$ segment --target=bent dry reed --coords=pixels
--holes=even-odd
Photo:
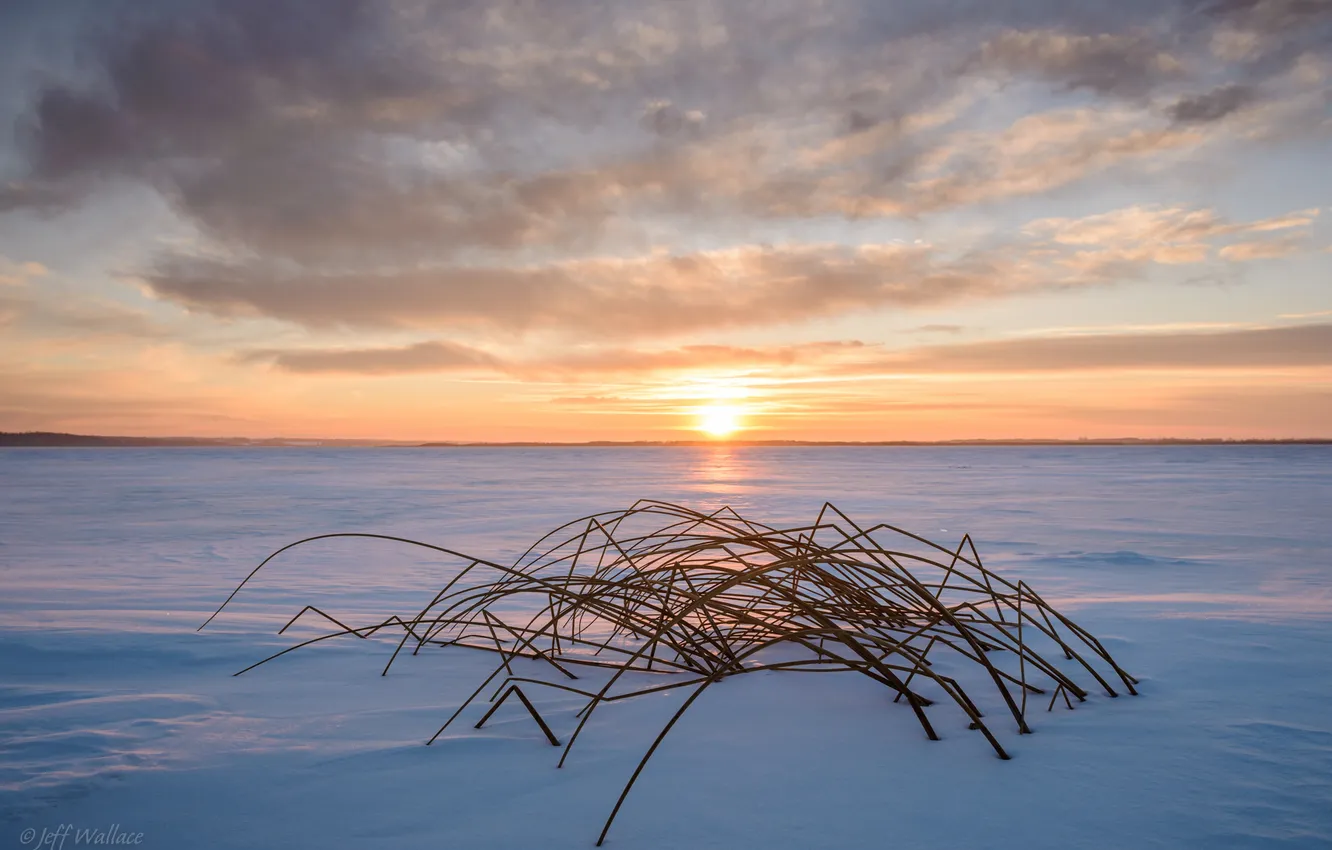
[[[894,702],[906,704],[930,740],[939,739],[926,708],[951,703],[1002,759],[1010,758],[960,679],[990,692],[1021,734],[1028,733],[1028,697],[1049,695],[1046,712],[1088,697],[1074,675],[1089,678],[1111,698],[1137,684],[1095,637],[1052,607],[1024,581],[1012,582],[984,567],[969,535],[953,550],[888,524],[864,528],[827,503],[812,524],[778,529],[747,519],[727,506],[708,514],[662,501],[641,500],[628,509],[578,518],[545,535],[509,566],[430,544],[389,535],[342,533],[305,538],[275,551],[248,575],[201,628],[205,627],[267,563],[287,549],[317,540],[346,537],[390,540],[460,559],[466,564],[418,613],[352,627],[313,606],[305,606],[279,632],[310,613],[338,627],[243,669],[238,675],[298,648],[336,637],[403,633],[383,671],[385,675],[410,643],[412,656],[427,647],[458,646],[491,651],[500,658],[494,670],[426,742],[433,743],[488,687],[491,707],[475,725],[479,729],[510,696],[516,696],[554,747],[562,744],[522,687],[554,689],[586,698],[558,762],[561,767],[598,707],[672,688],[692,687],[688,697],[651,742],[620,794],[596,842],[600,845],[639,775],[672,727],[711,685],[724,678],[767,670],[859,673],[891,690]],[[544,675],[516,675],[512,663],[517,657],[537,661]],[[960,664],[966,676],[939,672]]]

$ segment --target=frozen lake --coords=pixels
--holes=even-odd
[[[230,674],[294,641],[274,634],[306,602],[363,621],[421,609],[453,567],[384,542],[337,540],[309,545],[273,562],[204,633],[194,630],[261,559],[282,545],[313,534],[351,530],[411,537],[505,563],[561,522],[649,497],[710,509],[725,504],[769,525],[810,522],[825,499],[865,522],[886,521],[952,546],[969,531],[990,569],[1028,583],[1100,638],[1141,684],[1141,698],[1092,698],[1075,710],[1033,714],[1033,736],[1001,730],[1013,760],[1003,763],[955,717],[939,713],[940,742],[927,742],[907,709],[846,676],[752,675],[718,686],[687,714],[645,771],[606,845],[630,848],[705,847],[1329,847],[1332,833],[1332,447],[750,448],[0,450],[0,846],[34,847],[63,826],[142,833],[141,847],[590,847],[628,772],[684,694],[671,691],[606,708],[564,770],[522,711],[502,712],[480,732],[467,725],[429,749],[421,745],[494,664],[488,653],[430,650],[378,677],[394,642],[340,640],[305,649],[238,678]],[[539,704],[559,735],[573,728],[576,703],[546,694]]]

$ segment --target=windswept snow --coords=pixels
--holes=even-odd
[[[413,537],[504,562],[562,521],[650,496],[706,508],[728,502],[755,519],[786,524],[810,520],[826,498],[860,519],[889,521],[948,544],[970,531],[989,567],[1030,585],[1096,635],[1141,684],[1141,698],[1096,694],[1074,711],[1030,709],[1034,735],[1020,736],[994,713],[995,730],[1014,759],[1002,762],[949,706],[930,710],[943,741],[928,742],[909,711],[860,675],[757,673],[716,684],[689,710],[650,762],[612,828],[606,846],[630,848],[1133,847],[1330,847],[1332,839],[1332,450],[1324,447],[1036,448],[724,448],[336,450],[8,450],[0,459],[0,847],[33,847],[63,826],[142,833],[141,847],[590,848],[629,773],[687,690],[652,695],[599,709],[565,766],[520,706],[506,704],[482,730],[471,729],[486,707],[474,707],[431,748],[422,744],[495,665],[491,654],[459,649],[426,650],[379,676],[395,641],[339,639],[295,652],[237,678],[229,675],[295,641],[274,632],[307,602],[361,623],[422,608],[450,573],[440,560],[384,542],[331,540],[296,549],[272,563],[204,633],[194,630],[268,552],[304,536],[342,530]],[[535,689],[530,693],[561,740],[573,729],[579,697]]]

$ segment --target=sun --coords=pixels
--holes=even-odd
[[[741,427],[739,410],[733,406],[718,404],[713,404],[699,408],[698,412],[700,419],[698,429],[714,437],[724,438],[738,431]]]

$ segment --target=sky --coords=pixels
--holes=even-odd
[[[555,441],[720,438],[851,440],[1123,437],[1332,437],[1332,0],[762,0],[216,0],[0,0],[0,430],[143,435]]]

